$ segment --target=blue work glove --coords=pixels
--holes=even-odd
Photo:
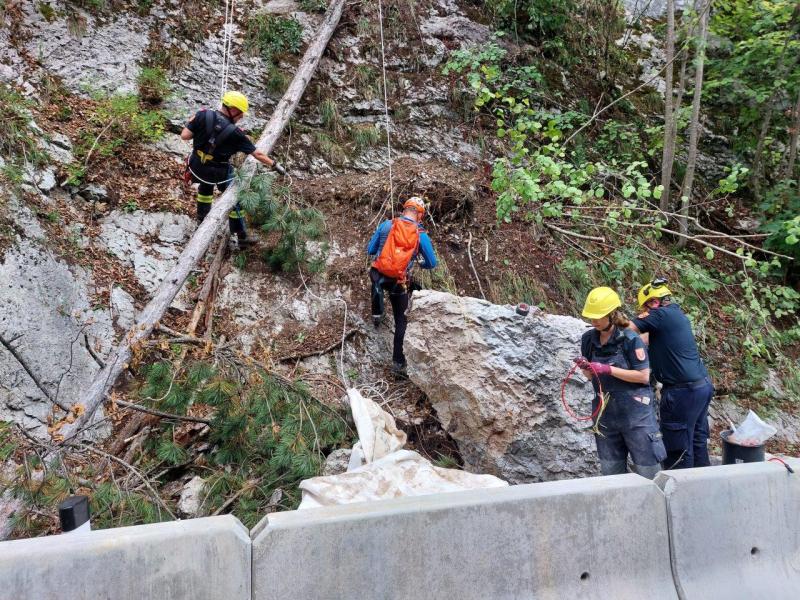
[[[286,177],[287,173],[284,167],[279,162],[275,161],[272,166],[273,169],[281,175]]]

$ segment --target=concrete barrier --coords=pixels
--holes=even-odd
[[[631,474],[625,475],[543,483],[272,514],[257,528],[253,543],[253,600],[297,598],[325,600],[363,598],[376,599],[555,599],[677,599],[670,569],[668,535],[664,497],[651,481]]]
[[[756,599],[795,600],[800,597],[800,461],[794,460],[795,474],[791,474],[779,463],[755,463],[661,472],[655,480],[666,495],[674,578],[680,597],[685,600],[752,600]]]
[[[231,516],[216,517],[44,537],[0,543],[0,600],[110,600],[125,599],[152,600],[249,600],[251,592],[250,580],[251,546],[247,530],[238,520]]]

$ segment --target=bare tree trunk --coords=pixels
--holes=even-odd
[[[772,92],[766,104],[766,110],[762,122],[752,167],[751,178],[751,184],[756,201],[761,199],[762,167],[762,157],[775,107],[775,103],[781,90],[780,88],[776,88]],[[791,71],[800,60],[800,56],[795,56],[787,68],[785,62],[786,53],[791,36],[787,35],[776,71],[778,78],[782,78]]]
[[[668,66],[665,73],[664,118],[664,144],[662,156],[662,170],[661,183],[663,190],[659,205],[660,210],[665,211],[669,210],[670,190],[670,184],[675,152],[675,136],[678,128],[673,126],[673,120],[677,120],[677,114],[673,109],[673,65],[671,64],[674,59],[675,41],[674,0],[667,0],[667,24],[665,54],[665,61]]]
[[[793,111],[793,118],[790,133],[790,141],[788,155],[788,159],[783,179],[790,179],[793,177],[798,147],[798,139],[800,136],[800,88],[799,88],[796,102]],[[800,180],[797,185],[800,187]]]
[[[236,202],[237,187],[234,182],[214,204],[211,210],[187,244],[177,262],[163,280],[155,295],[143,310],[136,324],[124,337],[103,368],[95,378],[85,396],[83,403],[85,411],[73,424],[65,426],[60,432],[65,440],[76,435],[89,421],[132,356],[132,348],[142,343],[149,335],[182,287],[192,269],[205,254]],[[278,104],[256,145],[263,152],[269,154],[299,102],[342,15],[344,0],[332,0],[318,31],[306,51],[293,80]],[[253,173],[256,167],[256,160],[249,156],[242,168],[245,178]]]
[[[697,39],[697,48],[695,58],[695,68],[694,89],[691,120],[689,126],[689,144],[686,171],[681,191],[681,205],[679,223],[679,230],[682,236],[678,241],[678,248],[686,246],[686,235],[688,231],[688,219],[689,205],[692,193],[696,163],[698,142],[700,127],[700,111],[709,15],[711,0],[700,1],[698,8],[700,15],[700,21]]]

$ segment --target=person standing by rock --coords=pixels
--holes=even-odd
[[[641,312],[638,318],[632,319],[631,329],[648,337],[650,355],[652,359],[654,376],[662,385],[660,404],[661,429],[667,453],[664,469],[710,466],[708,450],[708,409],[714,393],[714,388],[699,353],[690,321],[677,303],[671,303],[671,292],[663,279],[657,279],[639,289],[638,301]]]
[[[187,179],[199,184],[196,198],[197,206],[197,220],[199,224],[211,210],[214,187],[223,193],[234,179],[233,168],[229,161],[234,154],[241,152],[252,156],[258,161],[285,176],[286,171],[280,164],[259,150],[237,125],[249,110],[249,104],[247,98],[239,92],[229,91],[223,95],[221,110],[201,109],[191,118],[181,132],[181,139],[193,142],[193,150],[187,162]],[[238,203],[229,214],[229,226],[231,234],[236,234],[239,246],[249,243],[242,211]]]
[[[434,269],[437,264],[437,259],[430,239],[421,222],[425,213],[425,205],[422,198],[414,196],[404,202],[402,214],[393,220],[387,220],[379,225],[368,244],[367,253],[373,261],[369,273],[371,284],[371,300],[373,323],[377,329],[384,315],[384,292],[388,292],[393,313],[395,326],[392,370],[399,375],[406,375],[406,362],[403,346],[407,322],[406,313],[411,285],[410,274],[418,256],[422,256],[421,269]]]
[[[653,393],[649,382],[650,370],[645,344],[637,334],[627,329],[629,322],[621,311],[621,300],[615,291],[607,287],[597,287],[588,294],[582,313],[583,317],[590,320],[593,328],[583,334],[581,341],[581,358],[575,360],[586,377],[592,381],[595,391],[593,412],[597,410],[600,402],[606,403],[595,418],[595,438],[602,474],[607,475],[626,473],[629,455],[635,472],[651,480],[657,474],[666,455],[654,408]],[[600,386],[604,397],[600,398]]]

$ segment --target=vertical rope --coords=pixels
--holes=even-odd
[[[387,139],[387,153],[389,168],[390,195],[389,199],[392,218],[394,218],[393,181],[392,165],[391,140],[390,121],[388,107],[388,95],[386,73],[384,35],[382,5],[382,0],[378,0],[379,16],[379,23],[381,52],[382,74],[384,98],[385,119],[385,123]]]
[[[234,19],[235,4],[235,0],[225,0],[225,20],[223,28],[223,56],[220,77],[220,99],[227,90],[229,72],[230,54],[232,43],[233,32],[232,31]]]

